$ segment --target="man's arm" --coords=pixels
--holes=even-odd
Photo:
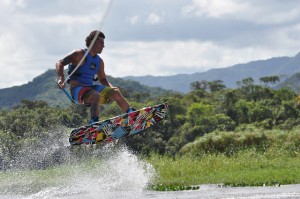
[[[114,88],[112,84],[111,85],[107,78],[105,72],[104,67],[104,63],[102,59],[100,61],[100,69],[97,75],[100,83],[103,85],[110,86],[108,87]]]
[[[67,56],[60,60],[56,63],[56,70],[58,78],[58,84],[60,88],[63,88],[64,86],[63,84],[65,80],[64,75],[64,66],[72,62],[70,60],[70,55],[67,55]]]
[[[56,68],[57,75],[58,77],[58,84],[59,88],[63,88],[65,86],[64,83],[65,80],[64,75],[64,66],[71,63],[76,64],[77,64],[77,60],[81,58],[78,57],[82,54],[80,50],[75,50],[77,51],[74,51],[60,60],[55,64]]]

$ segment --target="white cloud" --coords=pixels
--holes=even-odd
[[[92,22],[90,21],[97,21],[99,22],[101,18],[100,19],[99,15],[81,15],[77,16],[65,15],[55,15],[57,16],[39,17],[40,18],[31,17],[31,23],[41,22],[43,23],[61,25],[71,25],[88,24]]]
[[[21,8],[25,7],[25,0],[3,0],[3,4],[12,7],[10,8],[21,7]]]
[[[191,73],[205,71],[211,68],[216,68],[230,66],[239,63],[243,63],[259,59],[266,59],[277,56],[287,55],[287,51],[292,56],[297,52],[295,48],[288,51],[284,49],[269,49],[266,47],[246,47],[237,49],[233,49],[229,47],[219,45],[213,42],[197,41],[193,39],[188,41],[168,41],[146,42],[125,41],[123,42],[108,42],[101,56],[105,62],[106,70],[107,75],[111,75],[115,77],[122,77],[130,75],[138,76],[145,75],[172,75],[180,73]],[[34,55],[30,56],[31,50],[23,47],[10,59],[4,59],[0,66],[3,77],[0,84],[0,88],[25,83],[37,76],[49,68],[54,68],[54,63],[61,57],[49,56],[51,55],[39,57]],[[27,52],[26,57],[32,57],[32,60],[20,58],[23,51]]]
[[[241,0],[193,0],[193,4],[189,4],[182,8],[183,15],[194,15],[200,17],[225,18],[230,18],[236,20],[241,20],[251,22],[257,24],[279,24],[290,21],[294,20],[299,19],[300,15],[300,6],[292,6],[296,3],[291,1],[271,0],[264,0],[266,1],[254,0],[249,1]]]
[[[152,24],[158,24],[163,22],[163,15],[160,15],[156,13],[150,13],[147,18],[147,23],[154,25]]]
[[[246,9],[245,3],[238,2],[234,0],[193,0],[193,4],[191,5],[186,6],[183,10],[185,14],[188,14],[193,13],[199,16],[220,17],[227,15],[233,14],[238,12],[242,12]]]
[[[300,35],[300,1],[264,0],[179,0],[174,1],[164,0],[127,0],[114,2],[102,28],[106,35],[106,47],[102,55],[105,61],[107,74],[120,77],[130,75],[164,75],[199,72],[218,67],[224,67],[254,60],[271,58],[277,56],[293,56],[300,51],[299,43]],[[50,1],[28,0],[1,0],[0,5],[0,51],[1,55],[0,70],[2,77],[0,81],[0,88],[26,83],[49,68],[53,68],[56,61],[69,52],[76,48],[84,47],[84,39],[91,30],[98,28],[106,10],[109,0],[87,0],[83,1],[75,0],[54,0]]]
[[[128,22],[133,25],[137,23],[139,20],[139,16],[137,15],[133,15],[135,16],[131,16],[127,18]]]
[[[25,38],[20,35],[16,32],[7,32],[1,34],[0,39],[1,46],[0,49],[1,58],[0,67],[1,75],[0,88],[11,86],[19,85],[27,82],[32,79],[38,75],[43,73],[47,68],[46,64],[51,62],[52,57],[43,55],[43,53],[40,49],[32,48],[25,42]]]
[[[280,49],[270,49],[262,47],[251,47],[251,46],[240,49],[233,49],[225,46],[221,46],[216,43],[210,42],[204,42],[193,40],[188,41],[170,41],[148,42],[119,42],[110,44],[104,51],[102,57],[106,64],[106,73],[110,75],[121,77],[131,75],[138,76],[150,74],[153,75],[172,75],[180,73],[191,73],[205,71],[211,68],[216,68],[229,66],[240,63],[243,63],[259,59],[267,59],[273,56],[281,56],[287,51]],[[291,49],[289,52],[292,57],[294,55],[295,49]]]

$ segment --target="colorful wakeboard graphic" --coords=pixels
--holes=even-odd
[[[167,103],[157,105],[143,108],[139,110],[130,113],[117,116],[109,119],[94,123],[90,125],[77,128],[72,131],[69,138],[70,145],[93,144],[104,142],[108,143],[114,140],[118,139],[122,137],[139,133],[160,121],[165,117],[168,106]]]

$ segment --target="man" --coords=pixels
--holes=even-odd
[[[100,57],[98,54],[100,54],[105,46],[104,43],[105,35],[101,31],[93,30],[86,38],[86,47],[91,49],[90,50],[85,59],[75,72],[73,73],[67,81],[70,86],[71,95],[75,103],[83,104],[90,107],[90,116],[91,114],[90,124],[99,121],[100,108],[98,104],[104,104],[111,100],[116,101],[122,111],[128,113],[134,111],[123,96],[118,88],[111,85],[107,78],[106,78],[104,61]],[[64,66],[69,64],[69,69],[68,74],[70,75],[79,63],[84,56],[88,49],[77,49],[66,56],[60,60],[56,64],[56,69],[58,77],[58,87],[61,89],[65,87]],[[96,74],[101,85],[94,85],[93,79]],[[96,35],[97,38],[93,44],[92,41]]]

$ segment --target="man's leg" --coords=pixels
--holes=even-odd
[[[130,106],[126,99],[124,97],[118,89],[115,89],[111,96],[110,97],[111,100],[115,100],[118,105],[121,109],[122,111],[126,113],[130,108]]]
[[[96,91],[89,87],[78,86],[78,87],[73,88],[71,91],[72,96],[75,102],[79,104],[83,104],[89,107],[90,107],[90,112],[91,118],[90,123],[93,123],[99,121],[100,108],[99,106],[100,94]]]
[[[126,99],[124,97],[121,93],[119,89],[115,88],[105,87],[102,86],[102,88],[99,86],[95,87],[96,90],[99,90],[100,94],[100,104],[104,104],[106,103],[110,100],[112,101],[116,101],[118,105],[121,109],[123,112],[134,111],[135,109],[130,108],[130,106]]]
[[[99,117],[100,113],[100,109],[99,105],[100,95],[98,92],[94,91],[85,102],[90,105],[90,110],[91,118],[95,117]]]
[[[93,88],[96,93],[94,93],[91,95],[89,95],[89,101],[87,101],[87,103],[90,102],[89,104],[91,105],[91,116],[95,115],[97,112],[98,116],[100,112],[100,108],[99,105],[108,103],[109,100],[116,101],[121,110],[126,113],[126,112],[130,112],[135,111],[135,109],[130,107],[129,103],[127,101],[124,97],[119,90],[119,89],[107,87],[102,85],[94,85]],[[93,111],[96,110],[98,111]],[[97,101],[97,105],[96,103]]]
[[[84,104],[89,106],[90,108],[90,114],[91,118],[89,122],[91,124],[95,122],[99,121],[100,109],[99,105],[100,95],[97,91],[91,90],[88,96],[84,101]]]

